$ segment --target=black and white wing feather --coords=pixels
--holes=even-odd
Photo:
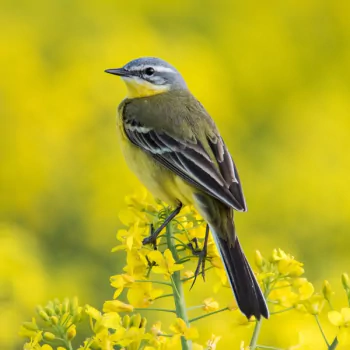
[[[148,127],[133,119],[123,119],[125,134],[132,143],[151,155],[156,160],[164,166],[171,170],[186,181],[229,206],[239,211],[246,211],[246,206],[237,170],[229,153],[220,136],[213,140],[207,139],[209,145],[215,158],[212,159],[201,142],[198,140],[183,140],[175,137],[164,131],[158,131],[152,128]]]

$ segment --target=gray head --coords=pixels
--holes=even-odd
[[[161,59],[152,57],[143,57],[131,61],[121,68],[113,69],[108,69],[104,72],[120,76],[125,82],[128,88],[130,97],[138,97],[147,96],[176,89],[188,89],[185,82],[181,75],[173,66]]]

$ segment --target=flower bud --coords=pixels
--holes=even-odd
[[[129,328],[130,322],[130,317],[129,315],[125,315],[123,318],[122,322],[122,326],[125,328]]]
[[[58,317],[56,316],[51,316],[50,318],[51,322],[53,325],[57,325],[59,321]]]
[[[350,288],[350,282],[349,277],[347,273],[343,273],[341,277],[343,286],[345,290],[349,290]]]
[[[147,324],[147,319],[144,317],[141,319],[140,328],[145,328]]]
[[[50,332],[44,332],[43,337],[46,340],[51,341],[55,340],[56,337],[55,334],[54,334]]]
[[[68,298],[65,298],[62,304],[62,313],[65,313],[69,311],[70,306],[70,302]]]
[[[73,322],[71,323],[76,323],[81,321],[82,315],[83,307],[81,307],[79,306],[76,311],[75,315],[73,316],[71,321]]]
[[[71,316],[69,313],[66,313],[62,315],[60,319],[60,324],[65,325],[63,324],[68,324],[68,319],[72,317]]]
[[[132,312],[134,308],[132,305],[124,303],[118,300],[114,300],[112,301],[106,301],[103,306],[103,312]]]
[[[72,326],[70,326],[67,332],[67,338],[68,340],[72,340],[76,335],[77,331],[76,333],[76,327],[74,323]]]
[[[140,314],[136,314],[132,316],[130,320],[130,327],[135,327],[139,328],[140,326],[141,320],[141,316]]]
[[[70,306],[71,314],[74,315],[77,313],[78,307],[78,299],[79,298],[75,297],[71,299]]]
[[[256,250],[255,255],[255,263],[258,268],[261,269],[261,267],[262,267],[264,263],[264,259],[259,250]]]
[[[322,292],[325,299],[329,302],[331,298],[331,297],[334,293],[331,288],[331,286],[330,284],[326,279],[323,283]]]
[[[44,307],[46,308],[44,308],[47,313],[51,316],[56,314],[55,308],[55,304],[51,301],[49,301],[47,305]]]
[[[38,330],[38,326],[36,324],[34,319],[33,322],[24,322],[23,321],[22,326],[28,330],[30,330],[34,331]]]
[[[38,313],[39,316],[45,321],[49,321],[49,316],[45,311],[44,309],[40,309]]]

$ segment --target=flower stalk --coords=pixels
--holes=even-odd
[[[205,225],[193,208],[185,207],[181,215],[165,226],[165,231],[161,235],[156,250],[142,243],[150,225],[160,227],[171,210],[161,203],[145,202],[145,196],[140,199],[132,197],[128,199],[128,212],[124,212],[120,219],[127,228],[119,230],[117,235],[118,245],[112,251],[126,251],[126,264],[123,268],[123,272],[111,277],[111,284],[115,289],[113,300],[106,301],[101,311],[89,305],[79,306],[77,298],[50,301],[45,307],[37,307],[37,316],[30,322],[24,322],[19,333],[29,340],[24,346],[24,350],[53,350],[59,345],[68,350],[108,350],[112,349],[147,350],[175,348],[203,350],[216,349],[221,336],[212,335],[203,346],[195,342],[199,337],[197,328],[192,326],[193,322],[209,317],[221,317],[221,312],[230,311],[230,317],[236,320],[237,332],[241,328],[255,323],[249,346],[249,350],[281,350],[274,346],[257,344],[262,326],[262,320],[248,319],[241,314],[236,305],[231,302],[220,307],[218,302],[211,297],[200,301],[194,291],[190,294],[198,300],[187,308],[184,293],[184,285],[195,278],[189,262],[199,257],[193,252],[202,249],[205,242]],[[338,311],[333,308],[330,301],[334,293],[329,283],[325,281],[322,293],[315,293],[314,287],[304,276],[303,264],[280,249],[274,249],[271,256],[266,258],[257,250],[255,262],[257,272],[257,279],[263,287],[265,297],[269,305],[271,316],[295,310],[314,316],[329,350],[334,350],[343,345],[350,328],[350,307],[345,307]],[[208,266],[205,271],[212,269],[218,282],[225,285],[226,275],[211,235],[208,244]],[[328,321],[339,329],[332,342],[328,343],[318,318],[325,304],[328,309]],[[143,313],[160,312],[173,320],[168,329],[163,329],[161,320],[149,325]],[[91,334],[78,346],[76,337],[80,319],[90,325]],[[342,276],[343,287],[350,303],[350,284],[348,276],[345,272]],[[164,303],[165,308],[157,306],[159,298],[170,303]],[[214,292],[219,284],[211,284]],[[302,340],[298,346],[309,345]],[[189,318],[188,312],[194,312],[194,317]],[[247,349],[242,341],[241,349]]]
[[[177,317],[181,318],[185,322],[188,327],[189,325],[188,317],[187,313],[185,299],[184,295],[183,286],[181,279],[180,271],[175,271],[172,276],[172,283],[174,299],[176,312]],[[175,246],[173,242],[172,231],[172,227],[170,222],[166,227],[166,232],[167,244],[175,260],[178,261],[179,259],[178,253]],[[192,349],[190,340],[186,340],[184,336],[181,336],[181,340],[182,350],[188,350]]]

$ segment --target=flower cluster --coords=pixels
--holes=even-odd
[[[79,306],[76,299],[50,302],[44,307],[38,307],[37,311],[38,317],[23,324],[20,334],[30,339],[24,346],[24,350],[65,350],[110,350],[114,349],[141,350],[169,350],[174,349],[215,350],[221,337],[213,335],[203,344],[199,344],[199,331],[192,325],[195,321],[223,312],[233,312],[233,318],[237,327],[254,326],[252,337],[247,348],[242,342],[241,349],[275,348],[258,344],[261,320],[248,319],[241,314],[234,301],[223,307],[213,297],[209,297],[192,306],[187,306],[183,289],[184,285],[193,283],[195,276],[194,267],[205,241],[205,223],[191,207],[184,208],[179,215],[171,221],[152,244],[144,245],[142,241],[161,225],[171,212],[171,208],[148,198],[147,192],[141,192],[136,196],[129,196],[126,200],[128,208],[120,214],[120,219],[126,227],[117,232],[118,245],[112,249],[112,252],[126,252],[126,262],[122,272],[111,277],[110,282],[115,291],[112,300],[105,301],[101,312],[90,305]],[[350,308],[343,308],[339,311],[333,309],[332,304],[333,292],[329,283],[325,280],[321,293],[315,292],[313,285],[303,276],[304,272],[303,264],[280,249],[274,249],[270,257],[264,257],[258,250],[255,255],[255,263],[257,270],[257,277],[269,305],[270,315],[274,315],[293,311],[309,315],[315,319],[329,350],[347,342],[350,328]],[[214,293],[222,286],[227,286],[226,274],[211,236],[208,237],[206,258],[201,266],[203,275],[209,269],[214,282],[210,284]],[[329,309],[328,318],[330,323],[339,328],[331,343],[327,341],[318,316],[326,305]],[[171,316],[170,325],[164,327],[160,321],[149,324],[143,314],[145,310],[163,312]],[[88,321],[92,334],[79,345],[73,344],[78,324],[82,320]],[[341,279],[350,304],[350,285],[348,275],[344,274]],[[173,308],[162,308],[161,300],[166,298],[172,300]],[[302,341],[289,349],[309,349]],[[190,318],[188,313],[193,310],[199,312],[198,316]]]
[[[72,300],[66,299],[61,303],[59,300],[49,301],[45,307],[39,306],[37,308],[37,318],[33,318],[31,322],[24,322],[21,327],[20,331],[20,335],[27,337],[31,340],[24,345],[24,350],[54,350],[53,346],[58,350],[73,349],[72,342],[76,335],[76,325],[81,321],[83,313],[83,309],[80,305],[79,307],[77,298],[73,298]],[[39,345],[42,343],[46,343],[47,344]]]

